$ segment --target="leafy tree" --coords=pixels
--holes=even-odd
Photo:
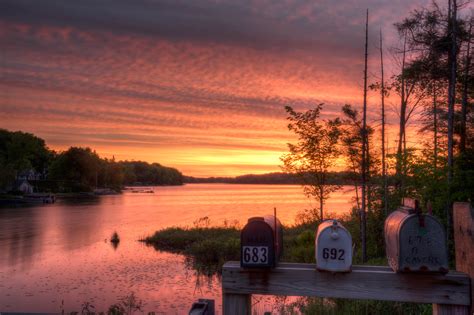
[[[50,166],[50,179],[57,180],[61,180],[66,182],[66,189],[74,191],[90,191],[92,187],[96,187],[98,183],[98,179],[101,161],[98,155],[89,148],[71,147],[67,151],[60,153]]]
[[[295,144],[288,143],[289,152],[281,157],[283,164],[282,169],[290,173],[296,174],[302,179],[304,192],[310,198],[314,198],[319,201],[319,219],[323,221],[323,208],[325,200],[329,197],[330,193],[335,191],[341,187],[338,185],[328,185],[328,175],[329,171],[335,164],[336,160],[340,154],[338,143],[341,133],[340,127],[341,125],[339,118],[332,120],[324,120],[320,119],[320,114],[324,104],[319,104],[316,107],[305,112],[296,112],[291,106],[286,106],[285,109],[288,115],[287,120],[289,120],[288,129],[296,134],[299,141]],[[314,217],[318,217],[315,212]]]
[[[150,164],[142,161],[123,161],[119,163],[124,173],[123,180],[125,185],[133,185],[139,183],[143,185],[181,185],[183,182],[183,176],[177,169],[163,166],[157,163]]]
[[[451,205],[454,200],[464,200],[472,195],[472,185],[468,185],[472,169],[472,152],[465,146],[472,141],[469,136],[469,109],[472,105],[472,89],[470,67],[471,18],[464,19],[457,13],[465,4],[458,4],[456,0],[451,0],[447,12],[443,10],[434,2],[431,7],[416,10],[400,23],[396,24],[399,34],[406,38],[407,48],[411,53],[411,59],[402,73],[402,77],[417,80],[417,89],[414,94],[418,97],[424,94],[432,98],[432,102],[424,102],[424,110],[425,126],[420,130],[433,132],[433,142],[425,147],[421,157],[413,155],[411,163],[405,162],[405,181],[418,185],[418,188],[406,186],[410,193],[429,199],[435,213],[441,214],[447,225],[447,237],[451,238]],[[459,58],[464,50],[464,64],[459,68]],[[431,148],[433,158],[426,158],[427,148]],[[410,154],[405,151],[405,156],[410,158]],[[444,204],[440,202],[440,198],[444,199]],[[441,179],[447,183],[440,184]]]
[[[0,187],[5,188],[14,181],[21,172],[32,170],[44,176],[48,167],[48,165],[53,156],[53,152],[48,149],[43,139],[37,137],[32,134],[19,131],[11,132],[4,129],[0,129]]]
[[[341,143],[348,170],[353,175],[351,175],[356,191],[356,200],[357,208],[360,209],[360,202],[358,194],[358,189],[360,181],[360,174],[362,166],[362,151],[363,123],[358,110],[354,109],[351,105],[347,104],[342,107],[343,116],[341,134]],[[372,153],[368,151],[367,180],[369,182],[372,176],[376,175],[377,170],[376,168],[378,160],[374,157]],[[366,126],[367,134],[367,143],[370,144],[375,130],[370,126]],[[369,202],[368,207],[369,211],[373,206]],[[375,198],[368,198],[369,200],[373,200]]]
[[[101,159],[100,163],[100,167],[98,181],[98,185],[101,187],[111,188],[119,191],[123,184],[125,175],[124,173],[123,166],[115,161],[115,159]]]

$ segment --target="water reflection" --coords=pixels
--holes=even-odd
[[[98,240],[98,232],[100,228],[105,208],[101,206],[103,201],[103,199],[95,197],[90,198],[68,199],[59,203],[59,206],[56,210],[58,221],[57,223],[63,239],[62,243],[65,250],[75,250],[92,244]]]
[[[216,310],[221,310],[221,284],[217,266],[209,266],[205,269],[196,268],[196,261],[181,255],[158,251],[137,241],[161,229],[172,226],[192,226],[194,221],[208,215],[211,225],[223,225],[223,221],[245,223],[248,217],[267,214],[277,207],[280,219],[285,224],[292,224],[298,211],[311,206],[303,195],[300,186],[292,186],[196,184],[179,187],[157,187],[154,194],[126,194],[89,199],[78,199],[62,200],[52,205],[24,208],[0,208],[0,310],[15,312],[59,312],[63,300],[65,312],[80,311],[84,302],[91,302],[97,311],[106,311],[110,305],[133,292],[146,303],[145,310],[163,314],[186,313],[197,298],[210,298],[216,300]],[[327,203],[327,208],[343,212],[350,210],[352,193],[341,193]],[[120,236],[120,244],[114,249],[110,242],[111,236],[115,230]]]
[[[19,267],[23,270],[28,269],[31,265],[35,254],[41,251],[42,235],[44,231],[39,225],[38,212],[38,208],[31,208],[24,207],[17,208],[13,211],[6,209],[0,209],[0,251],[3,255],[0,255],[0,262],[2,265],[6,263],[11,266],[15,266]]]

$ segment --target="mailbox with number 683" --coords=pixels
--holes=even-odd
[[[263,217],[256,217],[250,218],[241,232],[241,267],[246,268],[274,268],[282,253],[282,229],[280,221],[273,216],[268,215]]]
[[[352,263],[352,239],[350,233],[336,220],[324,220],[318,227],[315,242],[315,246],[317,269],[322,271],[341,272],[350,272]]]

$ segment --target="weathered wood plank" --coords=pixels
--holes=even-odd
[[[223,296],[223,314],[228,315],[251,315],[251,295],[245,294],[236,294],[228,293],[224,291]]]
[[[228,262],[223,266],[222,286],[226,293],[243,294],[256,294],[329,297],[337,298],[368,299],[422,303],[430,303],[454,305],[470,305],[470,294],[469,277],[465,274],[453,271],[445,275],[435,274],[397,274],[387,267],[353,266],[352,272],[335,274],[316,271],[315,264],[302,264],[280,263],[277,268],[270,270],[253,270],[241,269],[239,262]]]
[[[433,304],[433,315],[469,315],[469,306],[461,305],[453,305],[437,304]]]
[[[453,224],[455,244],[456,262],[456,270],[467,273],[470,277],[471,281],[471,288],[474,284],[474,212],[469,203],[456,202],[453,206]],[[474,314],[474,290],[471,290],[471,313]]]

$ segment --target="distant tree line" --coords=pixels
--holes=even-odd
[[[157,163],[149,163],[141,161],[117,161],[113,159],[101,158],[96,152],[89,148],[71,147],[67,150],[59,153],[49,149],[44,140],[32,134],[19,131],[13,132],[0,128],[0,189],[4,191],[15,191],[15,183],[19,178],[23,178],[33,183],[40,191],[67,192],[86,192],[98,188],[107,188],[119,190],[126,185],[183,185],[183,175],[176,169],[163,166]]]
[[[256,174],[250,174],[233,177],[213,177],[203,178],[187,176],[184,176],[184,183],[217,183],[240,184],[303,184],[304,180],[295,174],[282,172],[272,172],[274,173]],[[351,185],[353,182],[351,173],[343,171],[344,172],[329,172],[328,174],[327,185]],[[306,176],[310,176],[309,172]]]

